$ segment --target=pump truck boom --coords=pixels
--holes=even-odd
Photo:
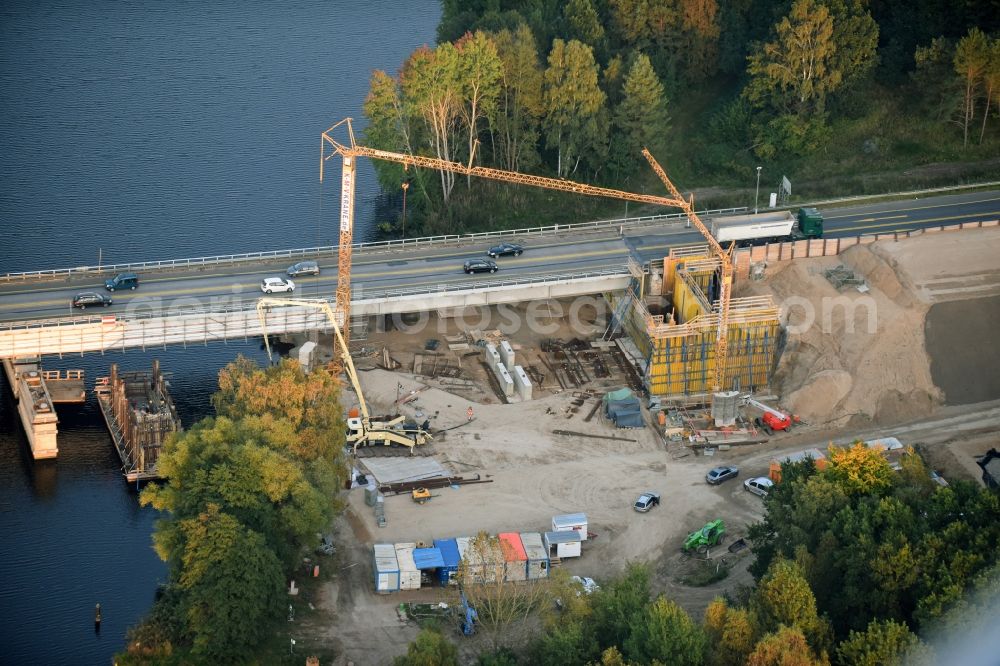
[[[789,431],[795,421],[795,417],[773,408],[752,398],[749,394],[743,398],[744,405],[751,406],[762,411],[762,416],[754,421],[770,435],[775,431]]]
[[[350,415],[347,420],[348,430],[346,440],[356,454],[358,447],[378,445],[389,446],[395,444],[409,448],[412,454],[415,447],[429,442],[432,438],[431,434],[415,423],[407,421],[405,416],[371,418],[360,384],[358,376],[340,328],[341,323],[329,303],[323,300],[293,299],[280,299],[266,297],[258,299],[256,308],[263,333],[268,356],[272,357],[266,325],[267,312],[273,307],[300,307],[316,309],[324,313],[328,318],[340,351],[343,367],[357,396],[359,405],[357,415]]]

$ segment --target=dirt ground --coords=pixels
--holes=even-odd
[[[600,338],[608,314],[599,306],[583,310],[584,330],[555,315],[543,331],[528,325],[508,332],[519,361],[545,376],[532,401],[503,405],[471,350],[449,350],[445,340],[463,326],[454,317],[431,317],[420,331],[372,331],[362,343],[367,350],[358,360],[363,389],[373,414],[398,411],[430,423],[436,439],[418,454],[431,455],[457,475],[480,475],[487,483],[436,490],[432,501],[420,506],[405,495],[386,497],[386,526],[379,528],[360,488],[347,493],[348,508],[335,527],[339,573],[323,592],[320,605],[333,617],[329,624],[315,627],[316,637],[340,653],[338,663],[385,664],[404,652],[418,627],[399,619],[398,604],[412,600],[454,602],[453,592],[431,589],[380,596],[372,590],[371,544],[376,542],[423,541],[486,532],[547,530],[555,513],[585,512],[596,537],[585,542],[582,557],[562,562],[568,572],[602,581],[619,572],[631,560],[652,564],[655,591],[668,594],[698,619],[712,598],[752,582],[746,569],[752,557],[726,555],[730,576],[708,587],[689,587],[680,580],[692,572],[692,560],[679,552],[684,536],[713,518],[724,518],[730,540],[763,516],[763,502],[743,490],[742,480],[765,473],[775,453],[892,434],[917,447],[945,477],[979,479],[974,456],[999,443],[1000,403],[945,406],[945,392],[935,384],[931,356],[948,353],[947,338],[926,353],[925,328],[929,309],[938,302],[984,303],[999,272],[1000,230],[926,236],[898,243],[854,248],[840,257],[794,262],[768,267],[765,281],[743,285],[743,293],[774,293],[793,328],[814,308],[819,323],[790,333],[774,384],[784,404],[808,423],[764,444],[720,450],[711,457],[695,455],[676,442],[663,440],[654,427],[617,431],[599,412],[586,419],[604,392],[628,384],[628,375],[609,362],[607,377],[592,372],[582,386],[566,386],[565,372],[557,380],[541,350],[545,339]],[[868,293],[837,291],[822,273],[840,263],[850,267],[867,280]],[[425,354],[428,339],[439,340],[433,365],[446,370],[436,378],[412,374],[414,355]],[[720,463],[740,466],[739,479],[716,487],[705,484],[704,473]],[[643,515],[630,508],[636,496],[645,489],[661,492],[664,504]],[[483,637],[465,639],[452,635],[468,658],[484,647]],[[378,367],[384,345],[401,367],[392,372]],[[823,299],[842,299],[824,325]],[[953,344],[971,344],[956,320]],[[471,327],[488,331],[500,325],[477,319]],[[962,316],[976,318],[982,310],[970,305]],[[858,306],[843,296],[870,298]],[[966,381],[976,381],[976,366],[970,368]],[[348,391],[344,399],[349,407],[356,398]]]

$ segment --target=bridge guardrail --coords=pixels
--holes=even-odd
[[[482,289],[556,282],[601,277],[632,276],[628,266],[616,266],[603,269],[565,273],[558,273],[499,279],[487,279],[399,288],[368,290],[357,290],[351,304],[358,304],[379,299],[426,294],[439,294]],[[0,322],[0,332],[6,331],[92,324],[112,325],[128,321],[153,319],[174,316],[207,315],[221,315],[237,312],[250,312],[256,309],[256,299],[208,308],[193,308],[175,309],[168,307],[156,309],[144,309],[140,312],[95,314],[43,319]],[[302,300],[323,301],[335,306],[335,298],[309,298]]]
[[[95,277],[123,272],[179,271],[252,262],[291,261],[337,255],[338,245],[307,248],[279,250],[181,259],[165,260],[9,273],[0,275],[0,285],[39,280],[71,279],[76,276]],[[550,225],[523,229],[505,230],[356,243],[353,247],[355,251],[389,252],[419,247],[524,236],[598,231],[620,227],[632,229],[670,221],[683,222],[684,213],[622,218],[561,225]],[[699,216],[731,214],[747,211],[746,207],[698,211]]]

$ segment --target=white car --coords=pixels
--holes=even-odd
[[[766,497],[774,484],[768,477],[756,477],[745,481],[744,484],[745,490],[762,497]]]
[[[261,291],[265,293],[288,292],[293,292],[295,288],[295,284],[292,280],[279,277],[269,277],[271,278],[266,278],[260,283]]]

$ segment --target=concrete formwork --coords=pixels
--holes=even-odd
[[[645,358],[645,384],[651,395],[665,396],[707,393],[713,389],[719,316],[711,306],[715,296],[717,259],[682,248],[676,255],[673,251],[665,260],[663,284],[669,289],[672,312],[665,316],[651,315],[643,302],[638,300],[633,303],[623,325]],[[732,298],[727,337],[729,345],[725,389],[752,390],[767,385],[776,363],[780,333],[779,310],[769,297]]]

